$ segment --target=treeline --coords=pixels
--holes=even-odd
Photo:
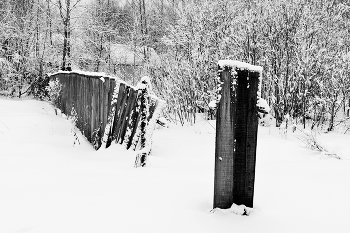
[[[163,64],[161,68],[154,71],[159,79],[157,84],[161,86],[160,90],[166,93],[163,98],[168,98],[174,105],[173,109],[179,108],[178,114],[201,108],[207,108],[209,101],[215,99],[214,92],[216,86],[215,79],[217,72],[217,60],[229,58],[246,62],[264,67],[263,76],[262,97],[267,100],[279,125],[286,113],[305,124],[306,119],[311,119],[314,125],[327,125],[328,130],[333,130],[335,117],[340,110],[348,114],[349,105],[350,75],[349,71],[350,57],[350,2],[335,0],[284,0],[236,1],[215,0],[211,1],[189,1],[178,9],[174,23],[170,21],[163,40],[167,47]]]
[[[81,69],[92,71],[103,71],[107,73],[116,73],[114,62],[111,57],[111,48],[116,44],[140,44],[139,21],[139,3],[134,2],[121,5],[116,1],[56,0],[1,0],[0,6],[0,93],[8,95],[20,96],[25,93],[32,92],[42,80],[46,73],[61,70]]]
[[[3,0],[0,4],[0,76],[0,83],[2,90],[22,93],[46,73],[61,69],[65,70],[75,68],[92,71],[101,71],[123,77],[118,68],[120,61],[118,53],[127,53],[126,48],[134,53],[127,65],[142,67],[138,75],[149,74],[153,79],[154,89],[161,98],[167,100],[168,110],[182,122],[186,120],[192,121],[197,111],[209,111],[208,103],[215,98],[217,63],[218,59],[234,59],[262,66],[264,70],[263,75],[262,96],[269,103],[278,122],[282,121],[284,115],[288,114],[302,122],[311,117],[315,125],[326,123],[329,130],[333,130],[335,117],[340,110],[347,113],[349,104],[350,20],[350,1],[342,0],[151,0],[129,0],[121,2],[110,0]],[[127,81],[135,81],[124,75]]]

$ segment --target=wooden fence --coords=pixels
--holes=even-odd
[[[151,144],[151,137],[157,120],[164,105],[164,101],[151,94],[149,79],[144,77],[136,88],[131,86],[122,81],[112,77],[108,77],[99,73],[67,72],[63,71],[48,76],[53,80],[58,80],[62,86],[60,94],[56,102],[57,107],[67,116],[75,115],[77,119],[76,125],[89,142],[91,142],[96,150],[103,145],[109,147],[113,141],[117,143],[124,144],[127,149],[131,148],[134,150],[143,150],[142,156],[146,156],[144,148]],[[135,166],[144,166],[146,162],[139,158],[139,164]]]
[[[249,207],[253,207],[254,185],[258,122],[258,110],[257,103],[259,92],[259,86],[262,68],[245,63],[234,61],[224,60],[219,62],[218,81],[220,86],[218,95],[220,98],[217,110],[216,137],[215,162],[214,208],[220,208],[225,209],[230,208],[233,203],[240,205],[243,204]]]

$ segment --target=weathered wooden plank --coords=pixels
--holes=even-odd
[[[91,114],[91,119],[90,136],[90,143],[93,140],[92,135],[96,126],[96,121],[97,115],[98,113],[96,112],[97,98],[98,93],[97,93],[94,91],[96,88],[95,80],[93,79],[91,79],[91,91],[92,95]]]
[[[79,77],[78,79],[75,75],[74,77],[74,83],[75,87],[74,85],[75,91],[74,108],[76,109],[77,115],[77,127],[80,128],[79,122],[80,110],[81,102],[79,98],[79,91],[78,87],[79,83]]]
[[[97,110],[99,114],[98,115],[97,127],[101,127],[101,126],[103,119],[103,88],[103,82],[99,79],[97,79],[97,87],[98,87],[96,91],[97,91],[99,95],[98,96],[98,101]]]
[[[219,72],[221,82],[223,82],[221,92],[221,98],[217,110],[216,135],[215,161],[214,190],[214,208],[218,207],[223,209],[230,208],[233,202],[233,174],[235,146],[234,138],[235,136],[235,121],[234,121],[236,112],[235,107],[236,102],[234,90],[231,85],[232,81],[230,70],[226,68],[225,70]]]
[[[78,90],[79,94],[79,98],[81,102],[81,105],[79,107],[80,115],[79,113],[80,123],[80,130],[85,137],[85,133],[84,116],[85,103],[84,96],[84,92],[85,88],[84,84],[85,80],[85,77],[80,77],[79,80],[79,85]]]
[[[74,107],[74,110],[76,114],[78,110],[77,109],[77,104],[80,104],[77,101],[77,79],[75,78],[75,74],[73,74],[71,75],[72,83],[72,99],[71,97],[72,106],[71,113]]]
[[[83,135],[84,133],[83,116],[84,103],[82,94],[83,90],[83,80],[85,80],[85,78],[77,77],[78,81],[77,79],[78,84],[77,87],[77,92],[78,96],[77,97],[80,103],[77,107],[79,108],[78,119],[79,128]]]
[[[126,110],[128,101],[130,94],[131,89],[130,86],[127,86],[123,97],[122,102],[120,106],[119,113],[119,117],[116,126],[116,130],[114,136],[116,143],[120,140],[121,133],[122,129],[122,124],[126,115]]]
[[[231,72],[231,68],[225,67],[223,71],[219,69],[220,79],[223,82],[220,102],[218,106],[217,115],[217,127],[215,159],[214,208],[218,207],[223,209],[230,208],[233,203],[240,205],[243,204],[249,207],[253,207],[254,185],[258,122],[257,105],[256,107],[259,78],[258,72],[234,68],[236,72]]]
[[[113,96],[114,89],[116,84],[114,79],[110,79],[109,82],[110,82],[110,86],[108,94],[108,110],[107,108],[108,115],[110,113],[111,109],[111,104]]]
[[[72,89],[71,78],[69,74],[67,77],[67,82],[68,88],[67,95],[66,99],[67,97],[67,103],[66,108],[67,116],[70,116],[71,104],[71,97],[72,93],[71,95]]]
[[[123,101],[123,100],[125,97],[125,95],[127,87],[124,83],[121,83],[119,88],[119,92],[117,101],[115,111],[114,118],[113,122],[111,135],[109,138],[106,146],[108,146],[108,143],[114,140],[115,140],[117,132],[118,127],[117,129],[118,124],[119,116],[121,112],[121,108]]]
[[[149,122],[151,118],[152,118],[157,105],[157,100],[151,97],[148,97],[149,101],[149,114],[147,118],[147,122]]]
[[[83,85],[82,89],[83,95],[82,94],[83,102],[83,106],[82,112],[83,110],[83,125],[84,135],[87,139],[88,137],[88,117],[87,119],[88,105],[89,105],[87,99],[88,88],[87,81],[88,83],[88,79],[86,76],[83,80]]]
[[[96,114],[95,125],[93,135],[94,133],[95,138],[92,139],[94,140],[98,140],[97,136],[99,128],[101,127],[101,118],[102,120],[101,111],[101,107],[100,109],[101,103],[101,90],[102,90],[101,86],[101,82],[100,80],[95,78],[94,80],[96,89],[94,90],[92,90],[98,94],[94,96],[96,97],[96,103],[95,108]]]
[[[238,79],[237,81],[236,94],[237,101],[236,108],[236,115],[235,119],[236,123],[235,138],[236,143],[235,147],[234,164],[234,171],[233,175],[234,179],[233,196],[233,202],[239,205],[244,204],[245,194],[245,176],[246,152],[247,136],[246,138],[247,130],[247,121],[248,93],[249,89],[247,88],[248,84],[248,70],[237,70]]]
[[[105,81],[103,83],[103,91],[102,95],[103,99],[102,103],[103,103],[102,121],[101,130],[101,136],[103,135],[107,119],[107,105],[108,95],[108,91],[109,85],[108,87],[109,82],[108,81],[108,77],[105,77],[104,79]]]
[[[66,94],[68,90],[67,83],[67,77],[65,76],[61,77],[60,76],[59,80],[62,85],[62,95],[61,93],[62,98],[61,98],[62,100],[61,111],[65,114],[67,115],[66,110],[67,99],[66,96],[68,94]]]
[[[254,191],[255,176],[256,158],[257,142],[258,128],[258,116],[257,99],[257,95],[259,86],[260,76],[259,72],[249,72],[249,89],[248,100],[247,129],[247,133],[246,156],[246,167],[245,174],[246,172],[245,181],[245,198],[243,201],[247,207],[253,207]]]
[[[141,114],[140,123],[140,150],[144,149],[145,148],[147,144],[146,131],[147,125],[148,105],[148,92],[147,88],[143,88],[145,89],[142,89],[141,99],[140,116]],[[142,167],[146,165],[146,164],[148,153],[144,152],[140,153],[138,153],[135,160],[135,167]]]
[[[92,105],[93,99],[93,84],[91,78],[92,77],[88,77],[88,81],[87,84],[88,88],[87,89],[87,93],[86,98],[87,96],[87,101],[88,107],[87,105],[86,121],[88,125],[87,128],[88,141],[91,142],[91,135],[92,133],[91,128],[92,130],[91,124],[93,117],[92,112],[93,114],[93,109]]]
[[[132,139],[131,143],[130,148],[135,151],[137,148],[138,143],[139,145],[140,134],[138,134],[138,128],[140,127],[141,121],[141,112],[139,111],[138,113],[136,123],[135,121],[135,126],[132,133],[131,139]]]
[[[110,104],[109,100],[110,82],[109,78],[107,77],[105,77],[104,88],[103,96],[104,102],[103,100],[104,105],[103,114],[103,122],[101,130],[101,133],[102,137],[104,135],[104,131],[107,123],[109,111],[107,110],[110,108],[108,108]]]
[[[69,116],[71,116],[71,111],[73,107],[73,98],[74,92],[73,83],[72,74],[69,74],[69,89],[70,91],[68,93],[68,99],[69,103],[67,111]]]
[[[62,107],[61,109],[63,113],[67,115],[66,107],[67,103],[67,92],[69,91],[68,88],[67,82],[68,78],[65,76],[60,78],[60,82],[62,83]]]
[[[140,117],[140,113],[139,115],[140,109],[141,93],[142,93],[141,91],[137,91],[136,94],[135,103],[133,108],[131,112],[128,128],[131,130],[131,133],[127,140],[126,147],[128,149],[131,147],[133,140],[135,134],[139,123]]]
[[[105,131],[103,137],[104,139],[106,144],[106,148],[107,148],[111,145],[112,137],[113,124],[116,111],[116,106],[119,95],[119,93],[116,93],[120,91],[119,85],[119,83],[117,88],[116,85],[117,85],[114,79],[111,80],[111,85],[109,93],[109,100],[108,113],[106,127],[105,126],[106,133]],[[115,94],[116,94],[116,96],[112,96]],[[113,90],[116,89],[118,90]]]
[[[64,111],[66,114],[68,116],[70,112],[68,111],[70,103],[69,99],[70,95],[69,97],[70,87],[70,77],[68,76],[66,76],[65,81],[66,81],[66,85],[65,100],[65,107]]]
[[[124,138],[127,128],[128,122],[131,116],[131,112],[135,104],[137,95],[137,91],[131,88],[129,92],[129,97],[127,101],[127,105],[126,105],[124,117],[122,119],[120,135],[118,140],[120,144],[122,144],[124,140]]]
[[[71,103],[71,79],[69,74],[67,77],[67,85],[66,100],[66,108],[65,110],[67,114],[65,115],[69,116],[70,115]]]

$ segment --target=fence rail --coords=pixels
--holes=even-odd
[[[62,90],[57,101],[57,107],[66,115],[71,116],[73,109],[76,113],[77,120],[76,125],[89,142],[93,144],[95,149],[99,149],[103,145],[109,147],[114,140],[117,143],[124,144],[127,149],[142,150],[150,144],[156,121],[164,105],[164,101],[151,94],[149,79],[144,77],[138,86],[134,87],[116,78],[103,75],[99,73],[91,73],[67,72],[64,71],[49,75],[51,81],[57,79],[62,86]],[[141,142],[143,138],[146,142]],[[138,164],[142,166],[145,164]]]

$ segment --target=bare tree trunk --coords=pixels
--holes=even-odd
[[[142,42],[143,50],[144,60],[147,61],[148,59],[148,50],[146,44],[146,38],[148,33],[147,24],[146,11],[145,0],[140,0],[140,22],[141,30]]]
[[[336,99],[332,102],[331,111],[331,116],[328,129],[327,130],[328,132],[333,130],[334,128],[334,121],[335,113]]]
[[[98,72],[100,68],[101,58],[102,58],[103,46],[103,35],[101,35],[100,38],[100,44],[99,53],[97,61],[97,66],[96,64],[95,72]]]
[[[36,18],[36,45],[35,49],[36,47],[35,53],[36,51],[35,55],[36,53],[36,58],[39,58],[39,7],[37,7]]]
[[[63,49],[62,66],[62,70],[70,70],[71,68],[70,60],[71,52],[71,45],[70,41],[71,35],[71,13],[72,11],[77,5],[81,0],[76,0],[72,5],[71,0],[65,0],[65,9],[63,9],[63,7],[62,0],[58,0],[58,4],[60,15],[63,23],[64,29],[64,33],[63,31],[64,37]]]
[[[66,23],[66,22],[65,20],[64,27],[64,37],[63,50],[62,67],[61,69],[64,70],[66,70],[66,62],[68,41],[68,31]]]
[[[47,18],[49,26],[50,43],[51,47],[53,45],[52,32],[52,26],[51,11],[50,0],[47,0]]]
[[[306,127],[306,96],[304,91],[303,100],[303,126],[305,130]]]

